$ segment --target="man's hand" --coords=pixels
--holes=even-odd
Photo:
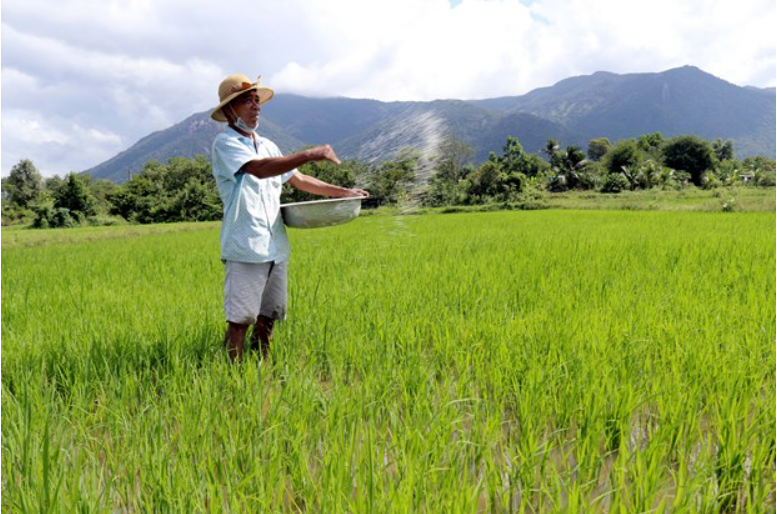
[[[360,197],[369,198],[371,194],[367,191],[362,189],[356,188],[346,189],[343,197]]]
[[[308,150],[311,160],[328,160],[340,166],[341,162],[330,145],[322,145]]]

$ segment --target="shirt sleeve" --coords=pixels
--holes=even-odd
[[[236,138],[230,137],[221,137],[216,139],[213,146],[213,157],[214,169],[218,170],[221,175],[230,180],[234,180],[234,175],[249,161],[256,159],[256,155],[244,144]]]
[[[281,157],[282,153],[275,143],[267,139],[262,138],[262,144],[267,145],[267,149],[271,156],[276,157]],[[281,182],[285,184],[289,180],[296,174],[298,170],[296,168],[281,175]]]
[[[281,180],[284,185],[287,182],[296,174],[298,170],[296,168],[292,170],[281,175]]]

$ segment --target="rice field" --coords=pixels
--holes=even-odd
[[[119,226],[64,239],[19,233],[2,250],[2,510],[9,512],[472,512],[775,512],[775,213],[731,213],[534,211],[364,217],[341,227],[291,232],[290,317],[276,329],[272,360],[259,365],[256,353],[234,366],[223,349],[222,278],[217,224],[156,231]]]

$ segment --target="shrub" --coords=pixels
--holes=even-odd
[[[758,177],[756,181],[756,186],[767,187],[775,187],[776,183],[775,176],[775,172],[762,172]]]
[[[703,185],[703,178],[704,172],[712,167],[715,161],[713,151],[711,145],[706,141],[695,135],[683,135],[673,139],[663,148],[664,164],[676,170],[682,170],[690,173],[691,179],[695,185],[699,186]]]
[[[80,226],[85,221],[86,217],[81,211],[73,211],[64,207],[55,207],[50,204],[44,204],[35,207],[34,209],[36,216],[32,226],[35,228],[67,228]]]
[[[98,215],[87,219],[87,223],[91,226],[109,226],[126,225],[128,221],[118,216],[112,216]]]
[[[619,174],[624,167],[633,168],[637,166],[644,158],[643,152],[639,148],[636,141],[632,139],[620,141],[604,156],[604,165],[611,174]]]
[[[601,188],[601,192],[608,193],[619,193],[622,191],[629,189],[629,181],[620,173],[610,173],[605,178]]]

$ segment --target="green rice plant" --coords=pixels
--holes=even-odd
[[[775,217],[773,212],[515,211],[364,217],[344,226],[291,233],[289,318],[278,325],[271,360],[260,365],[256,353],[233,365],[223,351],[222,276],[217,225],[134,232],[132,227],[73,228],[66,239],[4,240],[2,267],[2,507],[14,512],[638,512],[769,512],[775,509]]]

